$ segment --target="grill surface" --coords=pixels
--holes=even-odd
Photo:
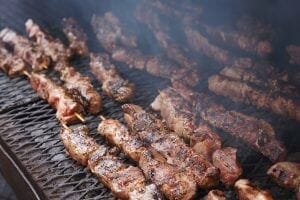
[[[66,155],[63,145],[59,137],[60,126],[55,117],[55,111],[45,102],[37,97],[25,78],[17,78],[9,79],[0,71],[0,144],[8,149],[10,155],[18,164],[21,169],[34,184],[34,189],[39,191],[41,198],[56,199],[114,199],[112,195],[87,169],[80,166]],[[24,34],[24,23],[27,18],[32,18],[45,27],[55,36],[62,36],[59,26],[62,17],[75,16],[86,28],[87,32],[91,33],[89,25],[90,14],[95,11],[100,12],[110,7],[113,3],[101,7],[96,3],[92,8],[88,3],[81,9],[83,3],[79,1],[72,5],[68,0],[62,4],[57,1],[50,1],[52,3],[28,1],[9,1],[0,0],[0,21],[2,26],[9,26]],[[219,131],[222,136],[225,146],[230,145],[239,148],[238,155],[244,170],[243,177],[248,178],[261,187],[270,190],[276,199],[295,199],[293,192],[280,188],[266,176],[266,171],[271,163],[259,154],[247,148],[244,144],[225,133]],[[250,106],[234,103],[227,99],[219,98],[220,102],[231,108],[265,119],[273,125],[278,135],[285,143],[290,154],[300,151],[299,146],[300,138],[296,134],[300,127],[294,122],[285,120],[265,111],[258,110]],[[141,72],[129,69],[121,65],[117,65],[121,72],[136,85],[136,95],[133,102],[146,108],[157,95],[157,91],[167,85],[167,81],[153,77]],[[113,118],[123,120],[119,104],[105,97],[102,115]],[[98,117],[88,116],[87,121],[91,131],[91,135],[96,138],[99,143],[104,143],[103,138],[97,134],[96,128],[99,121]],[[91,76],[87,66],[87,59],[74,60],[74,65],[84,74]],[[92,50],[100,50],[92,33],[89,42]],[[219,187],[227,192],[228,199],[235,199],[235,194],[231,188]],[[205,79],[198,90],[206,90]],[[217,72],[210,70],[208,65],[207,75]],[[100,85],[94,80],[94,84],[99,90]],[[203,196],[206,191],[199,191],[199,196]]]

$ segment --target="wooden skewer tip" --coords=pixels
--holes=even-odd
[[[68,131],[72,131],[71,130],[66,124],[62,124],[63,128],[67,129]]]
[[[76,111],[74,115],[82,122],[85,122],[86,121],[83,116],[82,116],[78,113]]]
[[[100,115],[100,119],[102,120],[106,120],[106,118],[104,116]]]
[[[24,70],[23,73],[25,75],[29,78],[31,77],[31,75],[28,71]]]

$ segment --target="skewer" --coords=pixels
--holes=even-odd
[[[24,75],[25,75],[29,78],[31,78],[31,75],[28,71],[24,70],[22,71]]]
[[[85,121],[84,117],[79,114],[80,113],[75,112],[74,114],[81,122],[85,122]]]
[[[100,119],[102,120],[106,120],[106,118],[104,116],[100,115]]]
[[[71,130],[66,124],[62,123],[63,128],[67,129],[68,131],[72,131]]]

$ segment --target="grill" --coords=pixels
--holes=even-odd
[[[59,137],[60,126],[55,117],[55,111],[45,102],[37,97],[25,78],[16,78],[10,79],[0,71],[0,154],[1,161],[0,166],[6,177],[16,191],[19,199],[115,199],[110,191],[106,188],[86,169],[77,164],[65,153],[63,145]],[[6,1],[0,0],[0,18],[1,26],[8,26],[24,34],[24,23],[27,18],[32,18],[47,29],[55,36],[63,38],[59,26],[62,17],[73,16],[85,27],[89,36],[91,49],[97,51],[101,50],[96,41],[89,25],[90,14],[94,12],[101,13],[104,9],[109,9],[117,3],[113,1],[101,6],[94,2],[89,3],[77,1],[66,1],[62,4],[57,0],[49,2],[21,1]],[[248,148],[242,143],[229,135],[218,130],[222,137],[225,146],[230,145],[239,149],[238,156],[244,170],[243,177],[251,179],[254,183],[263,188],[270,190],[276,199],[296,199],[292,191],[285,190],[274,183],[266,176],[266,171],[272,164],[265,158]],[[234,102],[218,96],[219,101],[227,107],[260,118],[265,119],[272,124],[280,139],[285,143],[290,156],[299,151],[300,136],[294,134],[300,129],[300,125],[292,121],[278,117],[268,112]],[[152,102],[158,93],[158,90],[163,88],[169,83],[165,80],[159,79],[142,72],[130,69],[118,63],[118,67],[122,74],[136,85],[136,95],[132,102],[146,108]],[[102,115],[123,121],[123,115],[119,104],[104,96],[103,102],[104,106]],[[100,143],[104,143],[103,138],[95,131],[99,121],[98,116],[89,116],[86,121],[91,131],[91,135]],[[72,62],[80,72],[91,77],[88,67],[88,61],[84,59],[76,59]],[[221,186],[219,187],[226,192],[228,199],[236,199],[236,195],[232,188]],[[198,90],[207,90],[207,85],[205,80],[199,84]],[[204,75],[216,73],[208,65]],[[102,95],[101,87],[94,79],[94,84]],[[199,191],[199,198],[204,195],[206,191]]]

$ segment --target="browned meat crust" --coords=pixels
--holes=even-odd
[[[68,62],[58,62],[55,67],[55,70],[59,72],[60,74],[60,79],[64,82],[64,86],[68,89],[69,93],[73,95],[76,99],[79,102],[92,114],[97,114],[101,110],[102,104],[102,100],[100,95],[97,91],[93,86],[89,77],[85,76],[83,76],[72,67],[71,66],[70,67]]]
[[[113,50],[112,58],[117,61],[125,63],[131,67],[141,70],[144,70],[153,75],[164,78],[169,79],[173,82],[179,81],[183,83],[190,86],[195,86],[199,81],[199,77],[195,71],[182,68],[180,66],[173,62],[160,56],[145,55],[137,49],[128,49],[120,47]]]
[[[75,20],[72,18],[64,18],[62,22],[63,30],[63,31],[68,39],[70,49],[74,51],[75,54],[83,56],[87,56],[89,54],[89,50],[87,44],[87,36],[76,20]]]
[[[13,46],[14,52],[15,55],[18,56],[26,62],[31,67],[33,71],[40,71],[48,67],[49,67],[51,61],[50,57],[45,55],[43,49],[39,47],[36,43],[30,41],[26,38],[20,35],[19,35],[14,31],[8,28],[4,28],[0,33],[0,37],[2,41],[9,44]]]
[[[73,129],[68,129],[62,128],[60,135],[66,149],[71,158],[77,161],[81,164],[89,167],[93,174],[95,174],[104,185],[111,189],[115,196],[121,199],[140,199],[138,200],[147,199],[163,199],[153,184],[147,185],[146,180],[142,172],[138,167],[134,167],[126,164],[120,159],[110,152],[106,146],[102,145],[98,145],[94,139],[88,136],[88,127],[80,125]]]
[[[273,180],[281,186],[286,188],[293,189],[298,193],[300,192],[300,163],[290,162],[279,162],[270,167],[270,168],[267,173],[268,175],[272,177]]]
[[[214,75],[209,78],[208,84],[209,82],[209,89],[219,95],[222,95],[230,98],[235,101],[245,102],[246,103],[255,105],[255,106],[273,111],[275,113],[295,119],[300,121],[300,103],[297,99],[293,99],[279,94],[279,95],[271,91],[265,91],[251,86],[246,83],[230,79],[220,75]]]
[[[260,119],[255,118],[238,112],[233,110],[228,110],[221,105],[217,103],[211,98],[209,98],[207,94],[201,93],[196,93],[184,87],[185,88],[176,88],[177,90],[186,100],[191,102],[196,110],[203,119],[212,126],[220,129],[244,141],[254,149],[270,159],[273,162],[284,159],[286,155],[286,150],[284,146],[281,142],[277,140],[273,129],[271,125],[265,121]]]
[[[48,78],[43,74],[32,73],[30,77],[30,82],[32,87],[42,99],[46,100],[51,106],[57,110],[56,115],[57,119],[64,124],[69,124],[78,120],[76,116],[75,115],[76,113],[81,114],[83,111],[83,107],[70,96],[64,88],[56,84],[55,82]]]
[[[289,59],[290,64],[293,64],[300,65],[300,46],[298,45],[299,46],[295,45],[290,45],[286,47],[286,50],[290,57],[290,61]]]
[[[2,43],[0,41],[0,69],[4,71],[8,76],[17,76],[23,74],[23,72],[26,68],[26,65],[22,59],[17,56],[14,55],[7,51]]]
[[[93,73],[96,77],[102,84],[102,90],[109,96],[120,102],[125,102],[129,100],[133,97],[134,93],[134,88],[133,84],[129,83],[129,81],[121,77],[121,76],[114,65],[110,62],[109,57],[107,54],[90,54],[90,66],[92,70]]]
[[[52,61],[56,62],[60,60],[67,61],[71,55],[71,53],[70,49],[66,48],[62,42],[58,39],[51,38],[53,37],[45,31],[41,29],[38,25],[33,22],[33,20],[30,19],[25,22],[26,30],[30,38],[33,38],[37,45],[39,45],[44,51],[45,55],[50,56],[52,60]]]
[[[211,190],[204,198],[204,200],[226,200],[226,198],[224,192],[219,190]]]
[[[122,108],[125,114],[125,119],[131,128],[132,131],[138,135],[144,141],[150,145],[156,150],[162,154],[170,164],[176,165],[180,170],[184,170],[192,174],[199,187],[206,188],[212,187],[218,183],[219,176],[219,172],[206,158],[201,155],[196,153],[190,148],[177,136],[164,129],[164,124],[159,120],[152,115],[144,111],[141,107],[131,104],[126,104],[122,106]]]
[[[192,199],[196,192],[196,186],[191,176],[184,172],[180,172],[177,168],[167,163],[164,159],[158,152],[154,151],[150,151],[149,148],[145,148],[143,142],[135,135],[131,135],[126,127],[116,120],[105,119],[99,124],[98,129],[99,133],[107,138],[110,142],[114,144],[123,150],[125,154],[137,162],[147,178],[149,178],[153,183],[157,185],[165,196],[169,199]]]
[[[240,179],[235,183],[235,187],[238,193],[238,196],[240,200],[252,200],[256,199],[263,200],[273,200],[272,196],[271,195],[268,191],[262,190],[257,187],[245,179]]]
[[[109,52],[113,52],[111,51],[116,47],[121,45],[126,47],[133,48],[137,47],[137,39],[135,35],[129,31],[128,32],[129,29],[125,27],[115,15],[111,12],[106,12],[103,17],[99,16],[93,15],[91,22],[91,24],[96,34],[97,38],[102,45],[105,50]]]

